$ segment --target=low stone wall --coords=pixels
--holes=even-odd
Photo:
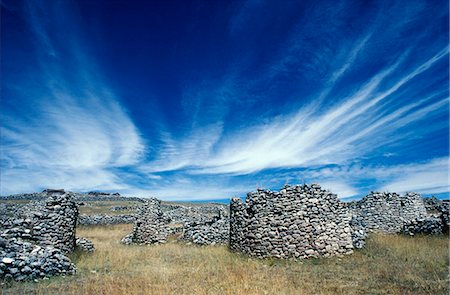
[[[138,206],[135,205],[131,206],[114,206],[109,210],[114,212],[121,211],[131,211],[136,210]]]
[[[110,215],[101,214],[97,215],[79,215],[78,222],[79,225],[103,225],[122,224],[133,223],[136,219],[135,215],[126,214],[116,215]]]
[[[207,222],[199,223],[195,223],[187,224],[184,228],[183,232],[180,239],[196,244],[205,245],[228,244],[229,236],[229,218],[222,218],[218,217]]]
[[[419,218],[425,218],[427,215],[425,207],[421,195],[414,193],[406,193],[403,197],[396,193],[390,193],[372,192],[359,201],[349,203],[348,207],[353,214],[357,219],[361,220],[369,231],[378,231],[392,233],[396,233],[400,232],[405,224]]]
[[[172,223],[186,225],[195,223],[196,224],[208,223],[214,218],[220,217],[224,217],[228,216],[228,209],[226,205],[204,204],[205,205],[193,206],[180,205],[178,206],[171,206],[171,209],[167,208],[163,211],[164,216]]]
[[[259,190],[248,194],[245,203],[236,198],[231,199],[230,212],[230,250],[238,251],[261,258],[269,257],[284,258],[291,258],[325,257],[353,253],[352,229],[350,225],[351,216],[345,204],[338,200],[336,195],[324,190],[318,184],[299,186],[287,186],[278,192],[267,190]]]

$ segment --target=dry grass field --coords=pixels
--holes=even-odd
[[[57,277],[35,283],[14,283],[3,287],[3,294],[191,294],[448,294],[448,253],[449,239],[444,237],[409,237],[393,235],[374,235],[368,242],[366,248],[346,257],[323,259],[311,259],[302,261],[258,260],[234,253],[230,253],[225,246],[201,247],[183,244],[173,240],[164,245],[144,246],[127,246],[119,244],[120,238],[131,231],[131,225],[117,225],[113,226],[82,227],[77,230],[79,235],[89,238],[95,243],[97,250],[94,254],[75,253],[71,256],[78,268],[77,276],[70,277]]]

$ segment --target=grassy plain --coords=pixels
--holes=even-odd
[[[91,254],[76,252],[71,257],[78,269],[77,275],[70,277],[56,277],[36,283],[14,283],[3,287],[3,294],[192,294],[448,294],[449,259],[448,254],[449,238],[443,237],[380,235],[372,235],[365,248],[345,257],[322,259],[311,259],[302,261],[260,260],[229,252],[225,246],[214,246],[202,247],[184,244],[173,239],[166,244],[149,246],[126,246],[119,243],[120,239],[131,230],[131,225],[83,227],[77,229],[77,235],[86,237],[94,242],[97,249],[95,253]]]

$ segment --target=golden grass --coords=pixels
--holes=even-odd
[[[94,254],[75,253],[71,256],[78,268],[77,276],[63,278],[57,277],[37,283],[14,283],[3,290],[4,294],[153,294],[448,294],[448,237],[408,237],[392,235],[375,235],[369,240],[366,248],[343,258],[311,259],[302,261],[260,260],[229,252],[225,246],[198,247],[173,241],[163,245],[143,246],[127,246],[119,244],[119,240],[131,230],[131,225],[116,225],[112,226],[82,227],[78,230],[78,235],[90,238],[98,248]]]

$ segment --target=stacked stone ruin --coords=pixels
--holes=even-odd
[[[426,211],[421,195],[414,193],[406,193],[403,197],[396,193],[378,192],[372,192],[360,200],[355,202],[349,203],[348,207],[358,221],[362,222],[369,231],[377,231],[391,233],[397,233],[401,232],[404,226],[414,220],[427,217]]]
[[[441,232],[447,234],[449,233],[450,226],[449,219],[449,214],[450,204],[449,200],[440,200],[434,197],[427,198],[423,198],[427,213],[430,219],[440,220]],[[421,227],[425,224],[430,224],[430,225],[434,222],[431,220],[431,222],[422,222]],[[431,226],[425,230],[430,231]]]
[[[165,243],[170,232],[168,226],[169,220],[164,215],[161,209],[161,201],[155,198],[151,198],[144,201],[144,202],[141,206],[137,208],[136,217],[133,228],[133,232],[122,239],[122,242],[126,244],[132,243],[143,244],[152,244]]]
[[[67,193],[50,191],[47,199],[30,203],[19,210],[12,223],[3,223],[1,227],[0,242],[0,278],[7,279],[21,280],[32,279],[61,274],[71,274],[75,273],[76,268],[65,255],[73,251],[76,245],[75,232],[78,213],[78,208],[73,196]]]
[[[164,243],[169,235],[174,234],[181,240],[200,245],[206,245],[223,244],[228,243],[229,229],[229,222],[227,206],[222,204],[201,204],[194,206],[167,204],[163,204],[155,198],[146,200],[143,205],[138,208],[135,216],[136,220],[134,224],[133,232],[122,239],[122,243],[127,244],[135,243],[142,244]]]
[[[218,216],[214,217],[209,221],[199,222],[194,222],[188,223],[184,225],[182,234],[179,239],[200,245],[207,245],[226,244],[228,243],[229,235],[230,224],[229,219],[226,215],[219,214]]]
[[[282,258],[292,258],[325,257],[353,253],[352,229],[350,225],[351,215],[345,204],[338,200],[336,195],[324,190],[317,184],[309,185],[285,186],[280,192],[259,189],[248,194],[245,203],[236,197],[232,199],[230,207],[230,249],[261,258],[271,257]]]

